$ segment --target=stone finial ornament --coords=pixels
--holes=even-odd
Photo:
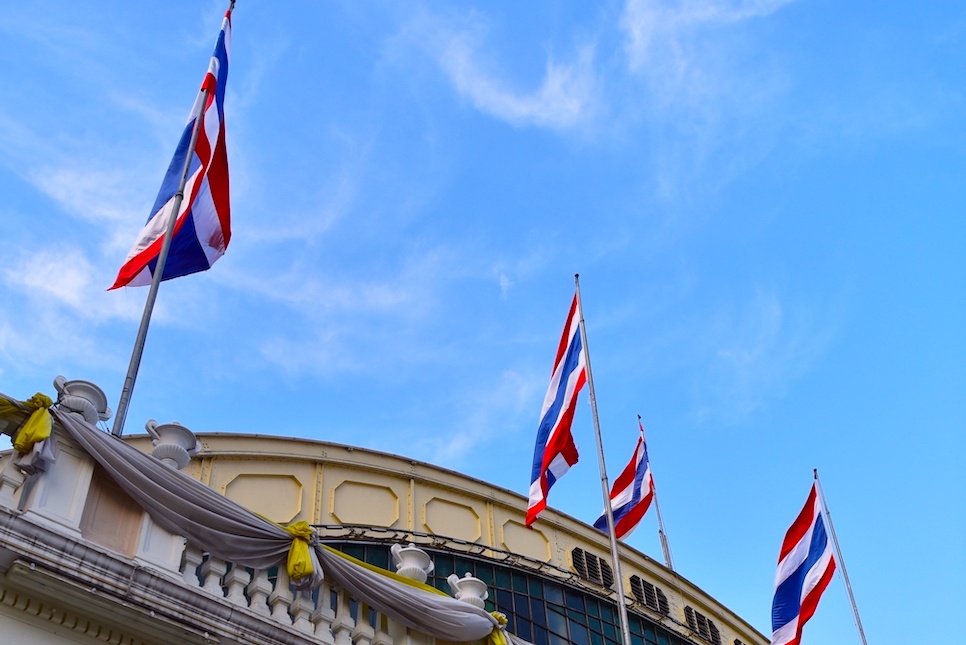
[[[107,398],[103,390],[93,383],[85,380],[68,380],[63,376],[57,376],[53,382],[54,387],[58,393],[58,403],[62,408],[79,415],[89,424],[94,425],[99,421],[105,421],[112,417],[113,412],[108,406]]]
[[[151,455],[175,469],[181,470],[190,462],[191,456],[198,452],[199,446],[195,435],[188,429],[177,422],[165,424],[159,424],[152,419],[145,423],[145,428],[152,439],[152,443],[155,447]]]
[[[447,581],[455,598],[481,609],[485,608],[485,601],[488,597],[487,585],[481,580],[471,575],[468,571],[463,578],[459,578],[455,573],[448,576]]]
[[[394,544],[390,547],[398,574],[425,584],[428,577],[434,570],[434,563],[426,552],[411,543],[404,548],[399,544]]]

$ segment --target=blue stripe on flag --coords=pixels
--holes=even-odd
[[[816,519],[807,555],[804,562],[777,587],[773,601],[772,618],[772,628],[773,632],[793,620],[799,615],[804,582],[807,575],[824,554],[828,546],[828,539],[824,524],[823,517],[820,512]]]
[[[577,367],[582,348],[581,339],[578,326],[569,344],[568,349],[561,367],[561,376],[555,398],[539,425],[533,460],[531,476],[531,483],[539,479],[543,466],[544,455],[549,436],[560,415],[566,395],[569,378]]]

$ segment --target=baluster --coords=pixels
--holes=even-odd
[[[310,634],[314,633],[314,627],[310,621],[310,617],[313,610],[312,591],[308,589],[297,591],[295,599],[291,606],[291,611],[294,627],[298,630]]]
[[[272,591],[271,581],[269,579],[267,570],[256,570],[255,574],[251,582],[246,588],[250,602],[249,606],[252,610],[261,615],[269,616],[271,613],[267,600],[269,595]]]
[[[237,566],[232,566],[231,570],[226,573],[224,577],[224,583],[228,590],[226,598],[231,602],[243,606],[248,606],[248,600],[245,596],[245,588],[251,581],[252,577],[246,568]]]
[[[274,589],[269,596],[268,602],[271,607],[271,616],[276,620],[284,624],[291,625],[292,621],[288,609],[294,598],[293,594],[290,588],[290,582],[285,565],[278,567],[278,575]]]
[[[351,614],[349,593],[343,589],[339,589],[335,617],[332,624],[332,631],[336,645],[351,645],[351,633],[354,626],[354,621]]]
[[[333,645],[335,643],[332,632],[332,625],[335,615],[332,600],[332,591],[328,579],[323,579],[318,591],[319,595],[317,603],[310,619],[315,624],[315,636],[320,640],[327,645]]]
[[[227,570],[227,563],[224,561],[209,554],[208,558],[201,564],[201,574],[204,581],[203,588],[213,595],[224,597],[224,592],[221,581]]]
[[[352,640],[355,645],[371,645],[374,635],[374,629],[370,621],[370,611],[369,606],[363,603],[359,603],[356,624],[351,633]]]
[[[198,574],[198,566],[203,562],[203,554],[201,550],[190,544],[187,544],[183,553],[182,573],[185,584],[194,587],[200,586],[201,583]]]
[[[388,617],[381,613],[377,612],[375,616],[375,633],[372,641],[372,645],[393,645],[393,640],[389,633]]]

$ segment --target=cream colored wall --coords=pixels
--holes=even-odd
[[[609,547],[603,533],[567,515],[548,509],[531,531],[524,526],[527,499],[521,495],[448,470],[385,453],[321,442],[257,435],[233,434],[198,435],[204,449],[184,471],[261,515],[281,523],[303,520],[313,524],[354,524],[431,533],[517,553],[572,572],[571,552],[576,546],[609,561]],[[717,623],[726,644],[737,638],[748,645],[768,641],[751,626],[686,580],[640,552],[626,546],[621,557],[624,579],[635,574],[663,589],[670,603],[672,616],[684,623],[684,605],[689,605]],[[125,437],[143,450],[151,450],[147,436]]]

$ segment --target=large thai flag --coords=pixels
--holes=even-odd
[[[201,114],[202,122],[192,155],[184,196],[175,224],[174,235],[161,278],[165,280],[209,269],[216,260],[223,255],[230,239],[229,175],[225,140],[224,99],[228,72],[231,34],[231,8],[224,18],[209,68],[150,215],[111,288],[149,285],[152,280],[168,223],[173,215],[173,204],[179,185],[195,121],[205,101]]]
[[[772,611],[772,645],[799,645],[803,626],[815,612],[820,597],[832,578],[836,565],[832,547],[825,525],[825,519],[814,483],[805,506],[786,534],[779,557]]]
[[[648,509],[653,497],[654,489],[644,436],[643,426],[639,423],[640,433],[634,455],[614,484],[610,494],[616,538],[622,539],[628,536],[640,522]],[[606,511],[595,521],[594,526],[605,533],[608,533]]]
[[[572,422],[579,391],[586,381],[586,363],[581,337],[577,295],[575,294],[558,348],[550,383],[542,409],[533,458],[526,524],[529,528],[547,504],[547,497],[550,487],[578,461],[578,452],[571,433]]]

